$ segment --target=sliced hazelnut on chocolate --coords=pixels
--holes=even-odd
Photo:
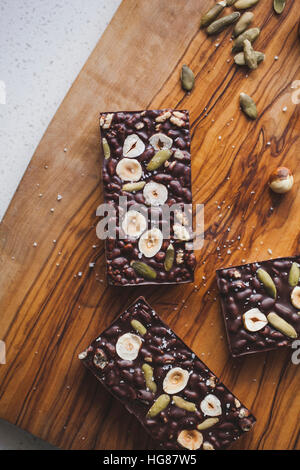
[[[269,180],[269,186],[272,191],[276,193],[282,194],[287,192],[292,188],[294,180],[293,176],[291,172],[288,168],[284,167],[279,167],[270,175]]]
[[[126,157],[130,158],[134,158],[140,155],[144,152],[145,148],[145,145],[138,135],[134,134],[130,134],[132,135],[127,136],[124,142],[123,149],[123,155]]]
[[[298,309],[300,309],[300,286],[295,286],[291,293],[291,302],[294,307]]]
[[[135,360],[137,357],[139,353],[140,348],[142,344],[142,341],[140,337],[134,334],[130,333],[125,333],[125,334],[119,337],[117,342],[116,345],[116,351],[119,357],[120,357],[125,360]]]
[[[175,239],[177,239],[183,241],[188,241],[192,238],[191,237],[188,231],[183,225],[179,224],[174,224],[173,227]]]
[[[214,395],[213,394],[209,394],[201,401],[200,406],[200,407],[202,411],[205,415],[215,417],[213,416],[218,416],[222,414],[222,409],[220,400]]]
[[[162,133],[157,133],[153,135],[152,135],[149,140],[150,144],[154,147],[155,150],[166,150],[171,149],[171,148],[173,144],[173,140],[169,137],[166,135]]]
[[[171,394],[175,394],[183,390],[186,386],[188,382],[189,378],[189,372],[179,367],[175,367],[170,370],[166,375],[163,382],[163,389],[166,393]]]
[[[145,185],[143,192],[146,204],[149,205],[156,206],[163,205],[166,201],[168,197],[168,191],[166,187],[162,184],[151,181]]]
[[[126,234],[132,237],[138,237],[146,230],[147,226],[147,222],[145,217],[139,212],[134,210],[129,210],[125,215],[122,224],[122,228]]]
[[[134,159],[126,158],[122,158],[118,163],[116,167],[116,172],[120,179],[124,181],[130,181],[134,182],[139,181],[142,175],[142,169],[141,165],[138,160]]]
[[[177,442],[183,447],[190,450],[196,450],[200,448],[203,442],[203,436],[199,431],[195,430],[182,430],[179,434],[177,438]]]
[[[157,228],[154,228],[147,231],[142,234],[139,240],[139,248],[140,252],[144,254],[144,256],[149,257],[149,258],[155,256],[160,250],[162,245],[163,239],[163,235],[161,231]]]
[[[255,332],[260,330],[264,328],[267,325],[268,321],[265,315],[257,308],[252,308],[243,314],[243,322],[246,329],[251,332]]]

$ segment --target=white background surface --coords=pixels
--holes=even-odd
[[[55,112],[120,4],[122,0],[0,0],[0,219],[2,218],[30,160],[39,142]],[[46,444],[37,440],[0,420],[0,449],[12,449],[49,448]],[[1,81],[6,84],[6,104],[2,104]]]

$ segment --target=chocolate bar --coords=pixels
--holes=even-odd
[[[116,398],[123,403],[130,413],[134,414],[159,447],[166,449],[177,449],[202,450],[225,449],[243,434],[251,429],[255,422],[255,418],[193,352],[159,317],[143,297],[139,297],[132,305],[113,322],[79,357],[106,389]]]
[[[109,231],[106,241],[106,261],[108,281],[110,285],[121,286],[141,284],[173,284],[193,282],[196,262],[190,242],[193,236],[192,229],[192,208],[190,138],[188,112],[167,109],[130,112],[102,113],[100,117],[100,123],[103,153],[102,175],[104,188],[104,201],[114,211],[108,220],[116,225],[116,230],[112,235]],[[126,198],[125,202],[121,201],[120,197]]]
[[[300,335],[300,256],[295,256],[258,262],[217,270],[217,281],[221,296],[221,305],[225,323],[230,350],[233,357],[276,349],[290,344]]]

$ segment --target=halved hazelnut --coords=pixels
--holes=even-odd
[[[189,372],[179,367],[175,367],[170,370],[166,375],[163,382],[163,389],[166,393],[170,394],[174,394],[179,392],[183,390],[186,386],[188,382],[189,378]]]
[[[268,321],[265,315],[257,308],[252,308],[243,314],[243,322],[246,329],[251,332],[255,332],[260,330],[264,328],[267,325]]]
[[[196,450],[200,448],[203,442],[203,436],[199,431],[195,430],[182,430],[179,434],[177,440],[178,443],[183,447],[190,450]]]
[[[213,416],[218,416],[222,414],[222,409],[220,400],[214,395],[213,394],[209,394],[201,401],[200,406],[200,407],[202,411],[205,415],[215,417]]]
[[[116,351],[119,357],[120,357],[125,360],[133,360],[137,358],[140,349],[142,344],[142,341],[140,337],[134,334],[130,333],[126,333],[124,334],[118,338],[118,340],[116,344]]]
[[[124,142],[123,149],[123,155],[126,157],[130,158],[134,158],[140,155],[144,152],[145,148],[145,145],[138,135],[134,134],[130,134],[132,135],[127,136]]]
[[[288,168],[284,167],[279,167],[270,175],[269,180],[269,186],[272,191],[276,193],[282,194],[287,192],[292,188],[294,180],[293,176],[291,172]]]
[[[291,293],[291,300],[292,304],[295,308],[300,309],[300,286],[295,286]]]

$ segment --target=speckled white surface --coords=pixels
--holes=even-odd
[[[0,219],[2,218],[30,160],[35,149],[57,109],[122,0],[0,0],[0,178]],[[48,445],[0,419],[0,449],[48,449]]]
[[[54,114],[122,0],[0,0],[0,174],[0,219],[2,218],[34,151]],[[6,95],[6,105],[4,101],[4,84]]]

